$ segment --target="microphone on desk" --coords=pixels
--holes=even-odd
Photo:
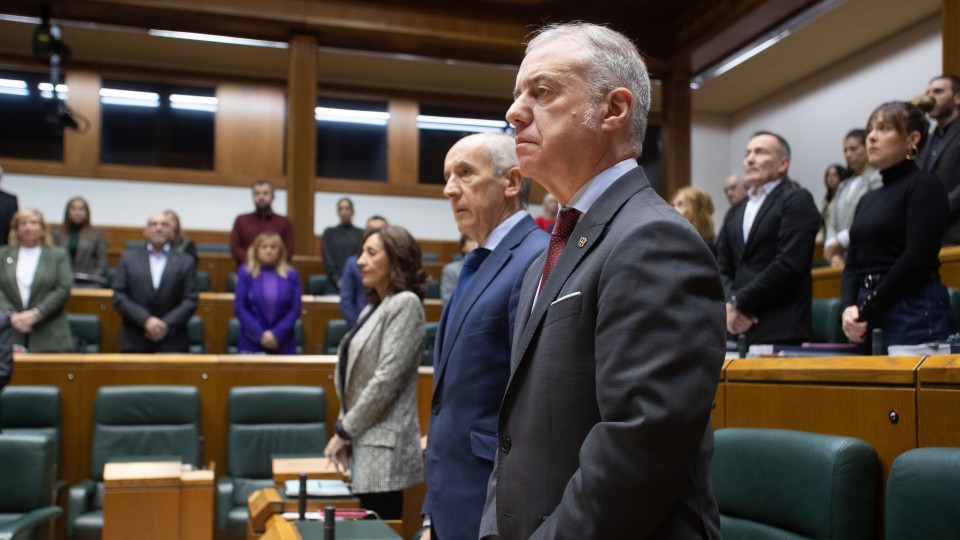
[[[747,338],[745,333],[742,333],[737,336],[738,358],[746,358],[748,351]]]
[[[335,540],[335,507],[331,506],[326,506],[324,509],[324,513],[323,540]]]
[[[872,329],[871,354],[877,356],[884,355],[884,346],[883,331],[879,328]]]
[[[307,497],[307,474],[300,473],[299,476],[299,483],[298,506],[299,520],[303,521],[306,517]]]

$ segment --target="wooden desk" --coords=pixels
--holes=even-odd
[[[143,540],[168,540],[172,539],[193,540],[211,539],[213,535],[213,471],[182,471],[180,462],[162,462],[107,463],[104,468],[104,521],[103,540],[126,540],[132,538]]]
[[[957,420],[957,413],[960,409],[960,356],[950,355],[934,355],[926,358],[918,371],[918,446],[923,447],[935,446],[960,447],[960,424]]]
[[[280,512],[289,512],[280,494],[274,489],[268,488],[252,493],[248,500],[248,510],[250,517],[248,524],[247,535],[248,540],[269,540],[273,539],[282,540],[318,539],[323,537],[323,522],[314,520],[306,521],[288,521],[279,515]],[[337,520],[336,525],[336,535],[339,540],[361,539],[368,540],[400,540],[401,538],[387,523],[380,520]],[[321,505],[314,509],[308,501],[308,511],[322,511],[322,506],[332,506],[321,501]]]
[[[869,443],[877,450],[885,478],[893,459],[902,452],[917,447],[916,371],[921,362],[921,357],[834,357],[830,358],[769,358],[732,360],[725,371],[725,427],[754,427],[792,429],[820,433],[857,437]],[[895,413],[896,423],[890,418]]]

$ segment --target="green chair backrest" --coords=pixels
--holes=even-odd
[[[227,334],[227,350],[228,354],[236,354],[238,349],[237,347],[240,328],[239,318],[233,317],[228,321]]]
[[[95,402],[90,477],[97,481],[102,481],[103,465],[110,460],[154,456],[174,456],[187,464],[199,465],[202,458],[199,454],[199,394],[196,387],[173,385],[133,385],[129,386],[104,386],[98,390]]]
[[[927,447],[907,451],[896,458],[891,467],[886,486],[885,511],[885,539],[890,540],[960,538],[960,448]]]
[[[332,319],[327,321],[327,326],[325,332],[325,354],[337,354],[337,350],[340,342],[348,331],[346,321],[342,319]]]
[[[99,316],[95,314],[66,313],[70,331],[75,343],[77,352],[94,354],[100,352],[101,336],[101,322]]]
[[[3,435],[38,435],[50,438],[53,442],[53,449],[56,463],[59,463],[61,438],[61,393],[57,386],[42,386],[14,385],[5,387],[0,394],[0,424],[3,430]]]
[[[439,324],[438,322],[427,322],[425,325],[425,334],[423,342],[420,366],[434,366],[434,351],[437,331]]]
[[[813,341],[820,343],[847,343],[848,341],[843,332],[841,319],[840,298],[818,298],[812,300],[812,315]]]
[[[209,272],[205,271],[197,271],[196,276],[197,288],[198,292],[209,292],[211,289],[211,284]]]
[[[50,438],[39,435],[5,434],[0,439],[0,514],[25,513],[37,509],[53,505],[53,496],[57,473],[54,443]]]
[[[441,299],[442,296],[441,293],[440,281],[432,278],[427,279],[427,287],[425,295],[425,298],[436,299]]]
[[[311,295],[323,295],[327,294],[328,278],[325,274],[312,274],[308,276],[307,283],[307,289],[306,294]]]
[[[196,246],[198,252],[211,253],[230,253],[230,245],[226,243],[197,243]]]
[[[727,540],[766,538],[800,538],[869,540],[873,538],[879,464],[876,452],[867,442],[853,438],[777,429],[728,428],[715,431],[714,454],[711,465],[711,477],[721,517],[721,535]]]
[[[189,343],[189,352],[192,354],[202,354],[206,353],[207,349],[205,341],[205,333],[204,320],[198,315],[193,315],[188,321],[187,327]]]
[[[230,272],[227,277],[227,285],[226,283],[227,292],[235,292],[235,289],[238,278],[236,272]]]

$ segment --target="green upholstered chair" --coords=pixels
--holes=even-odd
[[[231,293],[235,292],[235,288],[237,283],[238,277],[236,272],[230,272],[227,277],[226,291]]]
[[[218,529],[226,538],[245,539],[248,518],[247,498],[254,491],[273,486],[271,457],[281,455],[304,455],[321,456],[327,442],[326,397],[322,387],[299,386],[232,387],[228,398],[227,467],[226,474],[217,480]]]
[[[848,341],[843,332],[842,327],[840,303],[840,298],[818,298],[812,300],[812,313],[813,341],[820,343],[847,343]]]
[[[325,350],[324,354],[331,355],[336,355],[339,344],[348,331],[346,321],[342,319],[333,319],[328,320],[325,332]]]
[[[205,271],[196,271],[196,278],[197,288],[198,292],[209,292],[211,289],[211,284],[209,272]]]
[[[23,540],[45,540],[49,538],[53,520],[62,514],[62,509],[54,505],[54,499],[57,465],[53,439],[39,435],[17,435],[5,433],[0,436],[0,538]]]
[[[327,294],[328,282],[328,277],[324,274],[310,274],[307,279],[307,287],[306,294],[311,295],[316,295],[318,296]]]
[[[189,352],[192,354],[204,354],[208,351],[205,341],[205,329],[203,319],[197,315],[193,315],[188,321],[187,328],[189,343]]]
[[[427,279],[427,286],[425,294],[425,298],[432,299],[440,299],[442,298],[440,285],[440,281],[432,278]]]
[[[240,329],[239,321],[235,316],[228,321],[227,336],[227,350],[228,354],[237,354],[238,350],[237,346]],[[296,354],[303,354],[304,340],[304,330],[302,322],[299,318],[295,323],[294,330],[296,345]]]
[[[960,331],[960,289],[954,288],[952,287],[948,289],[951,306],[954,312],[956,325],[953,332]]]
[[[423,342],[420,366],[434,366],[434,349],[439,322],[427,322],[425,325],[425,334]]]
[[[230,245],[227,243],[196,243],[197,253],[230,253]]]
[[[423,262],[439,262],[440,258],[439,253],[435,252],[422,252],[421,258]]]
[[[76,351],[80,353],[96,354],[100,352],[101,338],[101,322],[99,316],[94,314],[89,314],[67,313],[67,318]]]
[[[3,435],[33,435],[49,437],[52,441],[55,463],[60,463],[61,428],[61,393],[57,386],[39,386],[15,385],[6,387],[0,394],[0,424],[3,430]]]
[[[720,512],[722,537],[726,540],[751,539],[820,539],[868,540],[873,538],[879,465],[876,450],[860,439],[786,430],[741,428],[728,428],[715,431],[715,451],[711,465],[711,477]]]
[[[909,450],[894,460],[887,480],[885,506],[885,536],[886,540],[929,539],[960,539],[960,448],[946,448],[931,447]]]
[[[99,389],[96,396],[94,410],[90,477],[71,488],[68,506],[67,537],[79,540],[100,539],[103,524],[103,469],[105,462],[144,459],[153,460],[170,458],[189,464],[199,465],[201,460],[199,438],[199,394],[196,387],[172,385],[133,385],[129,386],[104,386]]]

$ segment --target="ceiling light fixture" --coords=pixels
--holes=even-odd
[[[152,36],[161,37],[228,44],[272,48],[284,49],[288,48],[288,44],[283,42],[225,36],[197,33],[151,29],[146,32]]]

